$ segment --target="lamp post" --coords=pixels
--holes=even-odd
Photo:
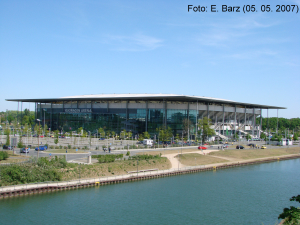
[[[39,157],[39,143],[40,129],[40,121],[42,120],[39,119],[37,119],[35,120],[39,122],[39,126],[38,139],[38,145],[37,156],[37,160]]]

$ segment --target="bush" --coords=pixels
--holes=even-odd
[[[1,151],[0,154],[0,161],[3,160],[5,160],[9,157],[7,152],[3,151]]]
[[[69,143],[68,145],[68,149],[71,149],[71,145]]]
[[[58,157],[56,156],[50,160],[46,157],[40,157],[36,163],[31,163],[19,165],[2,166],[0,172],[1,179],[0,182],[0,186],[6,185],[21,184],[35,182],[54,181],[58,181],[62,180],[62,172],[59,171],[58,168],[64,168],[68,165],[64,157]]]
[[[121,159],[123,158],[123,154],[114,154],[110,155],[92,155],[92,158],[98,158],[98,162],[101,163],[108,163],[113,162],[117,159]]]
[[[62,149],[62,147],[63,146],[59,145],[59,149]]]
[[[130,152],[128,151],[127,150],[126,156],[130,156]]]
[[[153,159],[157,159],[161,158],[161,155],[150,155],[146,154],[144,155],[139,155],[133,156],[129,156],[129,160],[146,160]]]

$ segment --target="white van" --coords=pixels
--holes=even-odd
[[[149,139],[144,139],[143,142],[143,144],[149,146],[153,146],[153,140]]]

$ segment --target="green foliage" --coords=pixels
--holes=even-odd
[[[130,151],[127,151],[126,156],[130,156]]]
[[[296,132],[293,137],[293,140],[296,141],[298,140],[298,134]]]
[[[15,118],[12,114],[9,114],[7,117],[7,121],[8,121],[10,125],[12,121],[16,119]]]
[[[19,141],[17,145],[18,148],[23,148],[24,146],[23,142],[22,141],[22,136],[20,136],[19,139]]]
[[[129,160],[146,160],[153,159],[157,159],[161,158],[161,155],[150,155],[146,154],[144,155],[139,155],[131,156],[130,155]]]
[[[5,131],[6,137],[6,145],[10,145],[10,136],[9,138],[10,133],[10,129],[6,129]]]
[[[266,138],[266,134],[262,132],[260,136],[261,139],[265,140]]]
[[[54,143],[57,145],[59,141],[58,138],[58,136],[56,136],[54,140]]]
[[[5,160],[9,157],[7,152],[3,151],[0,151],[0,161],[3,160]]]
[[[293,225],[300,224],[300,208],[297,208],[293,206],[290,206],[290,208],[284,208],[282,213],[279,215],[278,219],[284,219],[284,223],[282,224],[286,224]],[[300,203],[300,195],[296,196],[293,196],[291,199],[290,197],[290,201],[296,201]]]
[[[151,136],[150,135],[147,131],[143,133],[144,139],[150,139]]]
[[[92,155],[92,158],[97,158],[99,163],[107,163],[114,162],[116,158],[117,159],[121,159],[123,158],[123,154],[114,154],[110,155]]]
[[[139,141],[143,141],[145,139],[143,135],[144,134],[140,134],[138,139]]]
[[[246,137],[247,140],[250,140],[251,138],[250,134],[247,134]]]
[[[9,185],[29,183],[35,182],[54,181],[58,181],[62,180],[62,173],[57,169],[64,168],[68,165],[64,157],[56,157],[49,160],[48,158],[42,157],[36,162],[32,163],[22,164],[18,165],[18,164],[7,166],[2,166],[0,172],[1,177],[0,184],[1,186],[5,185]]]
[[[299,131],[300,129],[300,118],[294,118],[290,119],[282,118],[278,118],[278,128],[280,130],[284,130],[289,128],[291,130],[295,129],[295,130]],[[262,129],[265,130],[268,128],[274,130],[276,130],[277,128],[277,117],[272,117],[270,118],[269,119],[269,126],[268,123],[268,118],[262,118]],[[260,124],[260,117],[259,117],[257,118],[256,119],[256,124]]]
[[[171,137],[173,136],[172,131],[173,130],[169,127],[165,128],[167,127],[159,127],[161,128],[157,128],[156,131],[158,132],[159,140],[162,141],[170,141]]]
[[[199,119],[198,122],[198,127],[200,130],[199,129],[200,134],[202,137],[202,142],[204,143],[207,139],[210,135],[211,136],[215,135],[215,133],[214,129],[211,128],[212,123],[211,120],[206,117],[203,117],[203,119]]]

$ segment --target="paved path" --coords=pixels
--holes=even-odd
[[[171,154],[165,154],[161,156],[164,157],[168,158],[172,165],[171,169],[181,168],[188,167],[185,165],[180,163],[180,162],[177,158],[178,154],[181,154],[179,153],[175,153]],[[199,154],[205,155],[213,151],[219,151],[217,150],[202,150],[204,151],[199,150],[199,151],[188,152],[184,152],[184,154],[194,153]]]

